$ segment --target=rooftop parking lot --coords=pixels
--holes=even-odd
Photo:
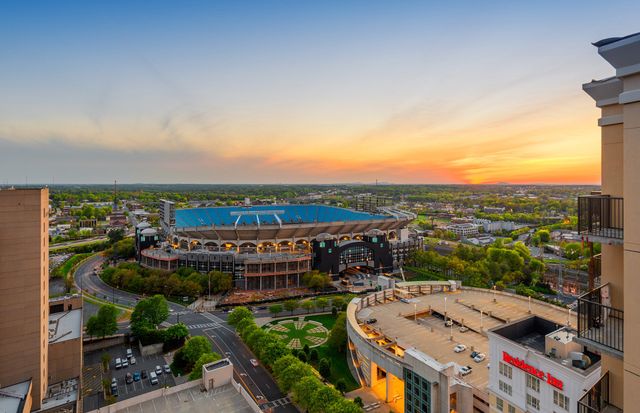
[[[362,329],[370,338],[374,338],[379,345],[402,354],[402,349],[415,348],[443,363],[452,361],[461,366],[472,366],[472,372],[463,379],[478,388],[483,389],[488,385],[489,345],[486,330],[535,314],[562,325],[570,321],[571,325],[576,325],[575,313],[570,314],[568,310],[524,297],[485,290],[462,289],[454,292],[441,292],[417,296],[408,295],[406,299],[397,299],[364,308],[356,314]],[[486,358],[478,363],[470,357],[472,351],[484,353]],[[462,344],[467,348],[458,353],[454,352],[454,346]],[[445,324],[445,319],[451,321]],[[397,346],[392,343],[395,339]]]

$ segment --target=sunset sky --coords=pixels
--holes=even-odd
[[[110,182],[187,183],[328,183],[381,181],[399,183],[600,183],[600,142],[595,104],[580,88],[584,82],[614,74],[590,43],[603,38],[639,32],[640,1],[629,1],[316,1],[264,1],[84,2],[0,3],[0,183],[106,183]]]

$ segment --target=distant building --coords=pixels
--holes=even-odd
[[[489,232],[491,233],[503,231],[512,231],[516,229],[516,223],[509,221],[493,221],[486,219],[474,219],[473,223],[482,227],[484,232]]]
[[[451,231],[459,237],[468,237],[479,233],[478,226],[472,223],[465,223],[463,224],[454,224],[448,225],[444,228],[448,231]]]
[[[485,213],[496,214],[500,214],[504,213],[506,209],[503,207],[490,207],[486,206],[482,209]]]

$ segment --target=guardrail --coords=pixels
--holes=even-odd
[[[581,234],[621,240],[624,238],[624,224],[623,219],[624,211],[623,198],[619,197],[613,197],[605,195],[578,196],[578,230]]]

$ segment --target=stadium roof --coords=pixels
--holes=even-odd
[[[339,222],[354,221],[379,220],[393,218],[390,216],[360,212],[347,209],[323,205],[264,205],[260,206],[243,207],[241,206],[186,209],[176,209],[176,227],[223,226],[264,225],[276,225],[285,224]]]

